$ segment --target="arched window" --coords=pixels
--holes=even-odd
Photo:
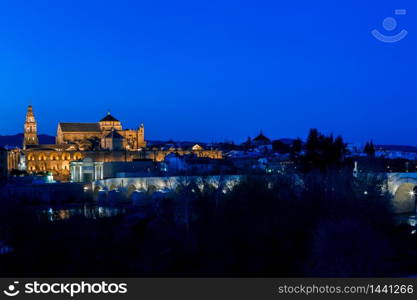
[[[65,160],[70,161],[71,159],[71,157],[69,153],[63,153],[62,156],[62,160]]]
[[[44,153],[40,153],[38,156],[38,160],[41,161],[45,161],[46,159],[46,155]]]
[[[73,157],[74,157],[74,160],[78,160],[82,159],[82,154],[78,152],[76,153],[75,153]]]

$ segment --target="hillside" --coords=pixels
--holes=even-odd
[[[3,147],[7,146],[10,147],[22,147],[23,135],[24,134],[17,134],[15,135],[0,135],[0,146]],[[40,144],[54,144],[55,142],[55,138],[56,137],[42,134],[38,136]]]

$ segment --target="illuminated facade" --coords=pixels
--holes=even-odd
[[[56,144],[60,145],[67,144],[75,144],[82,148],[81,150],[93,150],[96,142],[101,147],[95,147],[109,150],[137,150],[146,147],[146,142],[144,136],[144,126],[142,123],[137,130],[123,130],[121,122],[108,113],[109,114],[97,123],[59,123],[58,126],[56,138]],[[113,149],[113,144],[117,148]]]
[[[194,154],[199,157],[207,157],[215,159],[222,159],[222,152],[215,150],[205,150],[201,146],[197,145],[189,149],[170,148],[166,149],[153,148],[149,149],[144,135],[145,131],[143,123],[140,125],[137,130],[123,129],[121,122],[115,118],[109,113],[97,123],[59,123],[57,128],[56,143],[49,145],[40,145],[38,140],[36,119],[34,115],[33,108],[29,105],[26,117],[25,126],[25,132],[23,144],[23,152],[26,169],[29,173],[51,172],[55,180],[70,181],[71,162],[81,161],[86,158],[90,158],[94,162],[127,162],[144,159],[151,159],[154,161],[163,161],[168,153],[176,153],[180,155],[190,154]],[[94,175],[91,179],[95,179]]]

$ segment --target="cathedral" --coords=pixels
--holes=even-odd
[[[132,129],[123,129],[122,123],[109,113],[97,123],[66,123],[60,122],[57,127],[57,131],[55,144],[39,144],[37,129],[37,123],[32,106],[28,106],[24,127],[23,153],[25,169],[30,173],[49,172],[53,175],[55,180],[68,181],[70,177],[70,170],[71,162],[78,161],[88,158],[95,162],[125,162],[148,159],[158,162],[163,161],[166,155],[173,153],[180,155],[193,154],[199,157],[207,157],[215,159],[221,159],[222,155],[221,151],[213,150],[206,150],[201,147],[194,147],[190,149],[168,148],[169,149],[148,148],[145,138],[145,131],[143,123],[136,130]]]

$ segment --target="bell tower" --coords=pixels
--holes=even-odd
[[[27,145],[38,145],[39,143],[37,133],[37,125],[33,111],[33,109],[31,105],[29,105],[27,111],[26,118],[24,126],[24,134],[23,149],[26,149]]]
[[[146,143],[144,135],[145,135],[145,130],[143,122],[138,129],[137,132],[137,146],[138,148],[142,148],[146,147]]]

